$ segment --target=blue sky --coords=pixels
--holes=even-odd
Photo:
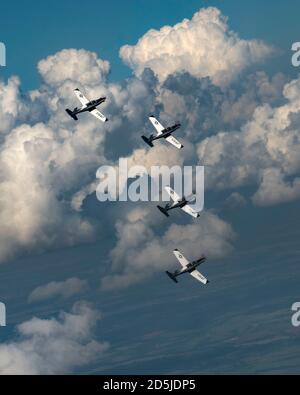
[[[14,96],[14,84],[10,98],[20,103],[11,115],[0,93],[0,165],[9,169],[8,174],[0,174],[0,218],[2,225],[0,236],[0,301],[7,304],[7,328],[0,328],[0,374],[2,345],[12,343],[22,353],[22,342],[18,341],[16,326],[35,317],[57,320],[61,311],[70,311],[74,303],[82,299],[92,303],[103,315],[95,330],[95,339],[111,343],[108,351],[86,365],[69,369],[76,373],[267,373],[283,372],[299,373],[300,359],[299,329],[291,327],[291,305],[300,298],[299,240],[300,214],[297,187],[300,171],[297,154],[300,113],[296,82],[289,99],[282,93],[287,83],[297,76],[300,69],[291,66],[291,44],[300,40],[299,20],[300,0],[274,1],[127,0],[91,1],[85,5],[79,0],[49,1],[18,0],[1,5],[0,38],[7,46],[7,67],[0,69],[0,77],[20,76],[24,93],[32,89],[40,89],[34,98]],[[137,205],[130,203],[99,203],[93,193],[87,196],[79,214],[70,207],[71,196],[95,180],[96,168],[104,160],[117,161],[118,156],[141,152],[142,161],[147,162],[149,153],[140,138],[142,131],[150,132],[147,116],[154,108],[165,117],[176,117],[156,101],[175,109],[182,125],[178,136],[187,142],[185,163],[191,164],[197,160],[215,172],[207,175],[213,186],[205,192],[205,210],[198,223],[203,238],[216,231],[217,235],[210,247],[211,254],[200,271],[210,279],[209,287],[203,287],[191,278],[182,276],[177,287],[164,275],[164,265],[173,248],[164,237],[173,224],[181,230],[182,239],[193,223],[181,213],[174,213],[168,221],[163,221],[154,203],[139,205],[139,210],[147,212],[136,233],[134,227],[126,231],[142,239],[135,245],[132,237],[122,239],[121,225],[129,221],[126,216]],[[275,56],[248,69],[222,90],[214,81],[185,72],[174,73],[163,87],[165,96],[155,96],[162,86],[152,75],[138,79],[119,57],[119,48],[126,44],[133,45],[150,29],[176,24],[206,6],[217,6],[229,19],[229,27],[244,40],[261,39],[277,48]],[[111,73],[107,83],[100,80],[89,82],[89,89],[101,90],[103,84],[109,97],[103,111],[113,121],[106,124],[92,123],[87,113],[76,123],[65,115],[64,108],[72,105],[71,89],[83,82],[74,71],[69,82],[62,78],[57,85],[53,80],[41,88],[36,65],[40,60],[68,48],[95,51],[99,58],[110,61]],[[129,269],[127,249],[133,258],[148,247],[147,238],[157,246],[164,241],[170,249],[147,261],[150,268],[155,264],[155,269],[142,281],[104,292],[100,286],[102,278],[115,272],[111,268],[119,265],[120,273]],[[72,276],[88,281],[89,289],[68,298],[60,297],[29,303],[28,296],[36,288],[54,281],[61,283]],[[280,170],[284,176],[283,190],[290,193],[288,182],[295,180],[295,197],[286,202],[279,178],[271,174],[272,188],[263,198],[280,195],[280,201],[263,206],[255,205],[252,198],[263,180],[261,170]],[[69,246],[56,241],[56,237],[64,239],[61,229],[65,229],[71,241],[78,222],[67,222],[75,217],[99,225],[97,237],[87,243],[81,240]],[[219,257],[214,255],[219,248],[218,237],[226,239],[231,249]],[[246,183],[232,182],[231,169],[236,177],[250,169]],[[120,261],[114,261],[111,253],[117,245],[122,252],[122,242],[126,247]],[[229,205],[228,198],[238,192],[242,201]],[[44,355],[45,365],[55,370],[56,362]],[[73,53],[80,71],[89,73]],[[160,160],[175,153],[171,150],[158,156]],[[195,255],[198,250],[203,240],[195,240]],[[214,185],[223,177],[228,186]],[[211,151],[202,148],[205,141],[212,146]],[[222,230],[210,228],[211,222],[220,226]],[[249,127],[250,138],[242,139]],[[288,111],[289,120],[279,118]],[[252,139],[254,143],[248,150],[247,142]],[[2,218],[16,226],[6,226]],[[178,108],[174,96],[181,99]]]
[[[142,35],[151,28],[157,29],[168,24],[172,25],[186,18],[190,18],[200,8],[204,6],[217,6],[230,20],[230,27],[244,38],[256,38],[265,40],[280,48],[283,52],[282,56],[273,61],[269,66],[272,71],[280,69],[295,75],[295,70],[291,67],[288,55],[292,43],[298,40],[300,6],[298,0],[280,1],[275,5],[270,1],[237,2],[236,0],[217,1],[195,0],[151,0],[132,0],[90,1],[88,7],[84,6],[80,0],[50,1],[37,2],[33,0],[24,1],[18,0],[14,2],[6,2],[1,5],[0,26],[0,39],[7,45],[7,56],[8,68],[0,70],[3,75],[7,77],[13,73],[21,76],[24,90],[36,87],[39,83],[39,77],[36,71],[36,65],[39,60],[64,48],[83,48],[97,52],[100,58],[110,60],[112,68],[111,80],[119,80],[132,74],[131,70],[123,64],[118,55],[119,48],[125,44],[135,44]]]

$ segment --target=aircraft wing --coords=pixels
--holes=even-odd
[[[175,256],[183,267],[184,269],[188,264],[189,262],[188,261],[178,249],[175,249],[173,252]]]
[[[171,136],[169,136],[164,139],[174,146],[179,149],[183,148],[183,146],[177,139],[170,135]]]
[[[175,203],[179,202],[181,199],[181,198],[173,189],[168,186],[166,186],[165,189],[171,198]]]
[[[208,281],[199,271],[195,270],[189,273],[196,279],[204,284],[207,284],[208,282]]]
[[[197,218],[201,215],[193,209],[192,210],[191,206],[187,205],[184,206],[180,208],[188,214],[194,217],[195,218]]]
[[[95,109],[91,111],[90,112],[90,113],[103,122],[106,122],[107,120],[107,119],[99,110]]]
[[[81,103],[84,109],[85,106],[86,108],[87,103],[89,103],[89,101],[81,92],[77,87],[74,91],[75,94],[78,99]]]
[[[152,124],[155,128],[157,132],[157,135],[161,135],[163,130],[165,129],[155,117],[151,116],[150,115],[149,120],[150,120]]]

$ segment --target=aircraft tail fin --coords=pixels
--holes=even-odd
[[[141,136],[141,137],[144,141],[145,142],[151,147],[153,147],[153,144],[151,140],[145,136]]]
[[[70,116],[75,120],[77,121],[78,120],[77,116],[71,111],[72,110],[66,109],[66,111],[68,114]]]
[[[167,271],[166,272],[166,273],[169,277],[170,278],[176,283],[178,283],[178,282],[175,275]]]
[[[158,205],[157,208],[167,217],[169,217],[169,215],[166,209]]]

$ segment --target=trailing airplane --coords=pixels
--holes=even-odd
[[[176,140],[172,135],[173,132],[182,126],[178,123],[172,126],[165,128],[161,125],[159,121],[153,116],[150,116],[149,119],[155,128],[157,132],[156,136],[152,134],[149,138],[145,136],[141,136],[144,141],[151,147],[153,147],[153,141],[156,140],[163,138],[167,141],[174,146],[179,149],[183,148],[183,145]]]
[[[167,203],[165,207],[162,207],[158,205],[157,207],[165,216],[169,217],[168,211],[176,208],[180,208],[188,214],[194,217],[195,218],[197,218],[201,215],[193,209],[188,203],[190,203],[194,200],[192,196],[188,198],[183,197],[181,198],[173,189],[168,186],[165,189],[173,201],[173,203]]]
[[[66,109],[66,111],[73,119],[77,121],[78,120],[77,115],[84,112],[89,112],[94,116],[103,122],[109,121],[108,120],[96,107],[105,101],[107,99],[104,97],[90,101],[84,96],[78,88],[77,87],[74,91],[74,92],[76,96],[79,100],[83,106],[80,108],[75,107],[73,111]]]
[[[178,281],[176,277],[185,273],[189,273],[190,274],[196,279],[204,284],[206,284],[209,282],[196,268],[203,263],[206,259],[207,258],[203,256],[196,260],[191,262],[189,262],[177,248],[173,252],[175,256],[178,260],[182,266],[182,270],[177,270],[173,273],[166,271],[166,273],[174,282],[178,283]]]

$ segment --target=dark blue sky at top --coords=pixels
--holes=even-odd
[[[85,2],[77,0],[68,1],[48,0],[40,2],[33,0],[17,0],[13,2],[2,2],[0,9],[0,40],[6,44],[7,50],[7,67],[0,70],[1,75],[6,78],[14,73],[22,78],[22,86],[24,90],[35,88],[39,85],[39,76],[35,67],[39,60],[64,48],[83,48],[89,50],[96,51],[100,57],[110,61],[112,67],[111,80],[119,80],[130,76],[131,70],[123,64],[119,56],[119,48],[125,44],[135,44],[140,37],[151,28],[158,29],[165,25],[172,25],[180,21],[184,18],[189,18],[202,7],[211,6],[217,6],[229,19],[230,28],[238,33],[241,37],[263,39],[281,49],[281,54],[268,65],[271,72],[282,71],[294,74],[298,71],[290,67],[290,50],[292,42],[300,40],[299,18],[300,12],[300,2],[296,0],[276,1],[276,6],[271,0],[263,1],[239,2],[235,0],[214,0],[210,1],[202,0],[114,0],[106,1],[102,0]]]

